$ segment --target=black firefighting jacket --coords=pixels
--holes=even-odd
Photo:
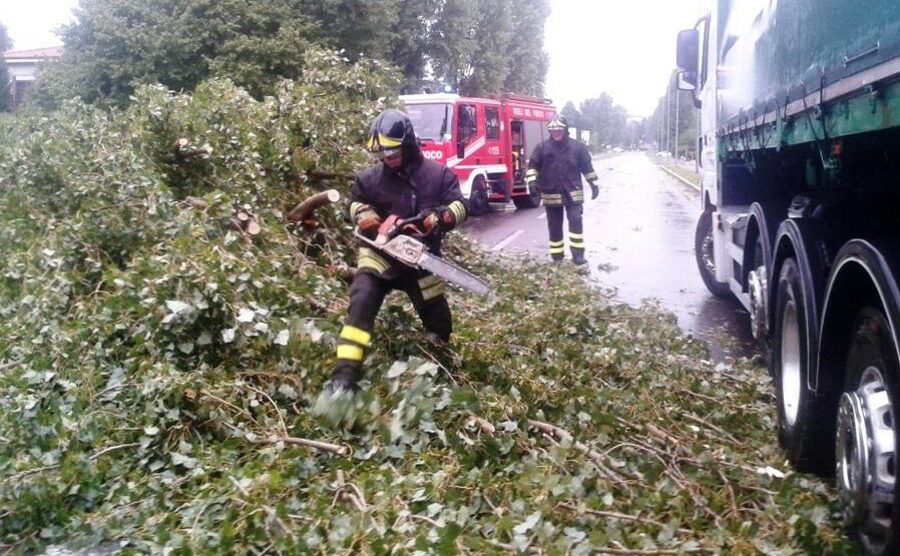
[[[585,145],[566,136],[562,141],[546,140],[536,146],[529,161],[528,174],[537,175],[537,188],[541,195],[545,206],[564,206],[583,203],[584,199],[581,174],[592,184],[598,179],[593,167],[590,154]]]
[[[460,189],[458,178],[450,169],[438,163],[426,159],[418,152],[396,172],[381,162],[359,173],[351,190],[350,218],[356,225],[356,217],[369,206],[383,219],[395,214],[403,218],[413,217],[425,210],[446,207],[452,211],[456,222],[443,230],[451,229],[462,223],[467,215],[467,206]],[[406,267],[366,246],[359,249],[358,268],[373,271],[377,274],[396,275],[391,270],[402,270]],[[436,255],[440,255],[441,234],[436,233],[425,239],[430,251]]]

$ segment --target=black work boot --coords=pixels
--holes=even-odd
[[[551,262],[556,265],[561,264],[563,261],[564,256],[557,256],[555,255],[551,257]]]
[[[575,254],[577,255],[573,255],[573,259],[572,260],[573,264],[577,266],[581,266],[587,264],[588,262],[584,256],[583,254]]]
[[[335,395],[343,391],[351,393],[356,392],[359,388],[358,383],[362,374],[358,366],[352,364],[345,361],[338,361],[333,368],[331,376],[324,386],[323,393],[331,395]]]

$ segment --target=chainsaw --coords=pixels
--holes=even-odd
[[[370,239],[355,229],[354,234],[367,245],[409,267],[426,270],[449,283],[481,295],[486,295],[490,290],[489,284],[462,268],[430,253],[426,244],[421,239],[425,237],[418,225],[422,223],[424,217],[415,217],[408,219],[402,219],[396,215],[391,215],[381,225],[375,240]]]

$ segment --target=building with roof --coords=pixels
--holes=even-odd
[[[11,81],[10,86],[13,97],[13,105],[14,109],[23,101],[37,77],[40,65],[47,61],[59,58],[62,53],[62,47],[52,47],[48,48],[3,52],[2,56],[8,67]]]

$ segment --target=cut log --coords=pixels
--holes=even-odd
[[[336,202],[340,199],[340,192],[334,189],[331,189],[314,194],[297,205],[284,216],[288,221],[297,222],[307,220],[310,215],[318,208]]]
[[[183,201],[184,204],[198,210],[206,210],[208,207],[208,203],[204,199],[196,197],[191,196],[187,196]]]

